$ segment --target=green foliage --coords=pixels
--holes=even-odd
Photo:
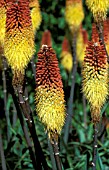
[[[69,137],[68,145],[66,146],[63,141],[63,136],[64,132],[63,130],[62,135],[60,138],[60,153],[62,161],[63,166],[63,170],[87,170],[87,169],[91,170],[92,153],[93,141],[93,126],[91,122],[91,118],[89,106],[86,101],[86,116],[84,113],[83,98],[81,83],[82,78],[80,73],[81,68],[78,66],[76,77],[76,81],[73,106],[74,112],[72,119],[72,124]],[[19,120],[16,115],[17,114],[15,109],[11,95],[7,95],[7,99],[8,120],[6,120],[3,101],[3,90],[2,79],[0,82],[0,128],[2,132],[2,137],[7,168],[9,170],[34,170],[30,157],[28,149],[22,129]],[[40,3],[42,15],[42,22],[40,27],[36,34],[35,42],[36,44],[35,50],[36,49],[34,61],[37,62],[37,53],[40,48],[41,38],[43,33],[46,29],[50,30],[52,37],[52,43],[53,47],[56,52],[62,77],[64,87],[66,103],[67,108],[67,102],[69,98],[69,94],[71,83],[71,78],[63,67],[60,62],[60,56],[62,48],[62,42],[64,37],[67,33],[67,28],[64,17],[65,3],[63,0],[56,1],[46,0],[47,1],[40,0]],[[34,113],[34,117],[37,134],[42,148],[48,164],[49,168],[52,169],[51,161],[50,158],[50,154],[48,148],[47,138],[44,127],[38,119],[35,110],[35,98],[34,100],[35,92],[35,83],[33,74],[31,68],[31,64],[29,64],[26,73],[27,84],[29,95],[29,102],[32,109]],[[109,156],[109,129],[105,129],[102,137],[100,132],[99,134],[100,138],[98,138],[98,142],[99,146],[98,145],[97,162],[97,170],[109,169],[109,159],[107,159]],[[84,6],[85,18],[83,22],[83,27],[88,31],[89,37],[91,37],[92,17],[91,13],[88,11],[84,1]],[[109,116],[109,104],[108,102],[104,105],[102,113],[105,111],[106,113],[106,119],[108,120],[107,116]],[[10,138],[7,141],[7,135]],[[1,168],[1,159],[0,161],[0,170]],[[0,75],[2,78],[2,72]],[[103,126],[103,123],[100,124]]]

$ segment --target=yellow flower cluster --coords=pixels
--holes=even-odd
[[[72,56],[72,54],[70,52],[66,51],[62,51],[60,58],[61,56],[61,63],[64,68],[69,72],[71,72],[73,64],[72,59],[73,61]]]
[[[60,56],[61,60],[61,63],[65,70],[69,72],[71,72],[73,65],[73,58],[71,53],[70,46],[70,45],[68,40],[65,36],[64,39],[62,43],[62,51]]]
[[[41,12],[40,13],[40,8],[38,0],[30,0],[29,6],[31,11],[31,16],[33,29],[34,33],[35,33],[35,32],[39,27],[41,23],[42,19]]]
[[[52,88],[47,87],[39,86],[36,91],[36,103],[37,107],[36,111],[41,121],[45,126],[51,139],[54,134],[55,133],[60,134],[63,126],[64,125],[65,117],[64,97],[64,94],[62,89],[60,92],[60,89],[55,89],[51,87]]]
[[[93,14],[94,19],[96,22],[103,21],[106,17],[107,11],[109,7],[109,0],[86,0],[86,3],[88,7],[91,11]]]
[[[66,21],[72,33],[79,28],[84,18],[84,13],[82,5],[82,1],[81,0],[77,1],[79,0],[75,1],[71,0],[71,2],[69,3],[66,2],[70,0],[66,0],[65,16],[65,17]]]
[[[31,58],[33,54],[34,50],[34,36],[32,28],[31,18],[30,16],[29,5],[28,1],[24,0],[20,0],[18,4],[10,3],[12,4],[7,7],[6,30],[5,37],[4,47],[5,45],[4,52],[8,62],[14,72],[16,70],[23,73],[24,73],[24,70]],[[16,16],[18,17],[15,17]]]
[[[0,5],[0,54],[3,53],[4,44],[5,30],[6,16],[6,9],[4,0],[1,0]]]
[[[82,64],[82,63],[84,60],[86,47],[88,42],[88,36],[87,31],[80,27],[80,30],[78,31],[76,44],[76,48],[77,50],[76,51],[77,55],[77,59],[80,64]]]

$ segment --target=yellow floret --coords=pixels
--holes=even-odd
[[[5,7],[1,7],[0,10],[0,45],[3,49],[4,45],[4,43],[5,31],[6,17],[6,11]]]
[[[83,77],[83,91],[85,95],[87,100],[88,100],[91,105],[91,110],[93,122],[95,122],[99,121],[100,117],[99,112],[100,114],[100,110],[105,101],[108,94],[108,65],[107,63],[105,70],[103,67],[99,72],[99,74],[97,74],[93,67],[88,66],[84,61],[82,73]],[[90,71],[90,75],[89,73]]]
[[[109,7],[109,0],[86,0],[86,3],[88,7],[91,11],[93,14],[93,18],[94,16],[95,21],[98,21],[96,22],[104,20],[106,17],[107,11]]]
[[[40,119],[44,125],[45,125],[48,132],[50,138],[52,138],[52,134],[53,136],[55,133],[59,135],[60,134],[65,121],[65,112],[64,99],[64,95],[63,90],[58,89],[46,88],[42,87],[44,86],[39,86],[36,90],[36,111]]]
[[[6,33],[5,43],[5,47],[4,52],[10,66],[11,66],[12,70],[17,70],[21,72],[24,72],[24,70],[31,58],[33,54],[34,50],[34,36],[32,34],[31,28],[26,29],[21,32],[19,31],[15,33],[15,31],[11,36],[10,38],[10,34]],[[14,34],[15,36],[12,35]]]
[[[35,32],[39,27],[41,23],[42,19],[42,18],[41,14],[38,0],[30,0],[30,2],[29,6],[31,10],[31,16],[33,29],[34,33],[35,33]]]
[[[64,68],[69,72],[71,72],[73,63],[72,60],[72,56],[70,52],[64,51],[61,53],[61,63]]]
[[[82,5],[81,3],[75,3],[73,4],[72,2],[72,5],[67,5],[65,11],[65,17],[66,21],[68,24],[71,31],[72,32],[74,32],[74,30],[78,29],[82,22],[84,18],[84,14],[83,10]]]

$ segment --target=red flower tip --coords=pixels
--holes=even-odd
[[[49,47],[46,45],[42,45],[42,46],[39,52],[38,53],[38,61],[36,65],[36,85],[37,87],[41,85],[42,85],[46,88],[47,87],[52,87],[57,88],[57,87],[61,88],[63,87],[61,78],[60,71],[58,65],[58,61],[56,55],[54,51],[51,47]]]
[[[49,47],[53,46],[52,45],[51,34],[49,30],[47,30],[43,33],[42,37],[41,46],[43,45],[47,45]]]
[[[20,30],[18,31],[22,32],[22,29],[29,27],[31,27],[31,20],[29,8],[29,1],[25,0],[19,0],[18,2],[16,1],[17,3],[14,3],[12,2],[15,2],[15,0],[12,1],[12,0],[9,0],[7,14],[7,18],[6,22],[7,24],[6,31],[13,32],[13,30],[17,30],[15,31]],[[11,16],[15,16],[16,17],[11,17]]]
[[[87,64],[87,66],[91,66],[94,70],[96,75],[97,75],[101,74],[100,70],[103,68],[105,68],[107,61],[106,53],[103,45],[99,42],[93,43],[93,41],[89,42],[88,43],[88,47],[86,47],[86,58],[85,56],[84,60]],[[90,72],[92,75],[91,69]]]
[[[109,18],[107,18],[103,23],[103,28],[104,40],[105,42],[109,41]]]
[[[88,34],[86,30],[84,29],[82,29],[83,40],[84,44],[87,44],[88,42]]]
[[[62,44],[62,51],[65,51],[69,52],[70,50],[70,45],[68,40],[65,36]]]
[[[99,37],[98,32],[96,26],[96,24],[93,24],[92,27],[92,40],[94,43],[99,42]]]
[[[80,0],[66,0],[66,5],[71,5],[71,4],[83,2]]]

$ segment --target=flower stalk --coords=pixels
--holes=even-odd
[[[88,46],[86,49],[86,55],[84,59],[82,72],[83,80],[83,85],[82,83],[83,89],[83,93],[84,93],[87,100],[89,101],[91,110],[91,115],[93,123],[95,124],[100,121],[100,111],[105,101],[108,94],[108,65],[106,53],[103,45],[101,41],[99,41],[99,37],[95,26],[93,26],[92,35],[92,42],[91,40],[88,44]],[[102,92],[101,90],[102,87]]]

